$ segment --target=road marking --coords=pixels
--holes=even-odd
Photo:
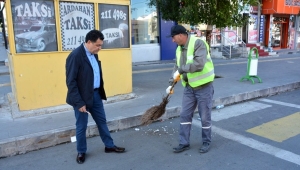
[[[162,71],[173,70],[173,68],[163,68],[161,69],[154,69],[144,70],[136,71],[132,71],[133,74],[143,73],[156,72]]]
[[[299,108],[300,108],[300,105],[293,104],[284,102],[277,101],[273,100],[265,99],[258,99],[259,101],[263,101],[264,102],[276,104],[290,107]]]
[[[227,131],[228,130],[221,129],[215,126],[212,126],[212,130],[219,135],[230,140],[232,140],[244,145],[252,148],[257,150],[268,154],[281,159],[295,164],[300,165],[300,155],[298,155],[289,151],[281,149],[265,143],[260,142],[251,138],[246,137],[236,133]],[[200,128],[202,127],[200,121],[193,121],[193,124]]]
[[[271,107],[273,106],[269,105],[250,101],[252,102],[247,102],[236,105],[229,106],[219,110],[213,110],[212,113],[212,120],[214,121],[218,121],[226,119],[233,117],[236,117],[245,114],[260,110]]]
[[[291,115],[278,119],[271,121],[247,130],[247,132],[255,134],[259,136],[261,136],[277,142],[281,142],[295,136],[300,134],[300,112],[298,112]]]
[[[12,84],[10,83],[2,83],[4,84],[0,84],[0,87],[9,86]]]
[[[297,58],[285,58],[277,59],[273,59],[259,60],[259,62],[265,62],[276,61],[280,61],[284,60],[282,61],[292,60],[296,60],[300,59],[299,57],[295,57]],[[215,64],[215,66],[229,65],[242,64],[247,63],[247,61],[245,62],[239,62],[227,63],[219,64]]]
[[[169,68],[155,69],[142,70],[138,71],[132,71],[132,74],[146,73],[155,72],[173,70],[173,66],[172,68]],[[285,60],[283,61],[292,60],[296,60],[300,59],[299,57],[295,57],[297,58],[287,58],[277,59],[273,59],[259,60],[259,62],[265,62],[276,61],[280,61]],[[214,64],[214,66],[232,65],[241,64],[245,64],[248,62],[246,61],[240,61],[242,62],[238,62],[224,63]]]

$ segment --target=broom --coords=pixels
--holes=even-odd
[[[169,100],[170,92],[167,96],[163,97],[162,102],[158,105],[152,107],[145,111],[141,118],[141,125],[147,125],[151,124],[151,123],[159,118],[165,113],[166,105],[168,104]],[[176,81],[173,81],[170,91],[172,91],[176,83]]]

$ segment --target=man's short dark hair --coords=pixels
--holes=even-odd
[[[95,42],[99,39],[103,41],[104,40],[104,36],[101,31],[97,30],[93,30],[89,31],[86,35],[85,40],[86,44],[90,39],[91,42]]]

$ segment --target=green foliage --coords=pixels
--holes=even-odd
[[[239,3],[239,0],[149,0],[149,6],[156,6],[162,16],[163,19],[175,21],[181,23],[189,23],[190,25],[194,25],[202,23],[210,25],[216,25],[216,27],[220,28],[228,26],[240,26],[244,25],[247,21],[248,17],[238,13],[242,8]],[[258,5],[260,0],[242,0],[245,4],[247,3],[251,5]]]

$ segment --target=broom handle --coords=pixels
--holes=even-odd
[[[173,81],[173,83],[172,83],[170,91],[172,91],[174,87],[177,82],[178,81]],[[170,93],[165,97],[168,98],[170,94]]]

